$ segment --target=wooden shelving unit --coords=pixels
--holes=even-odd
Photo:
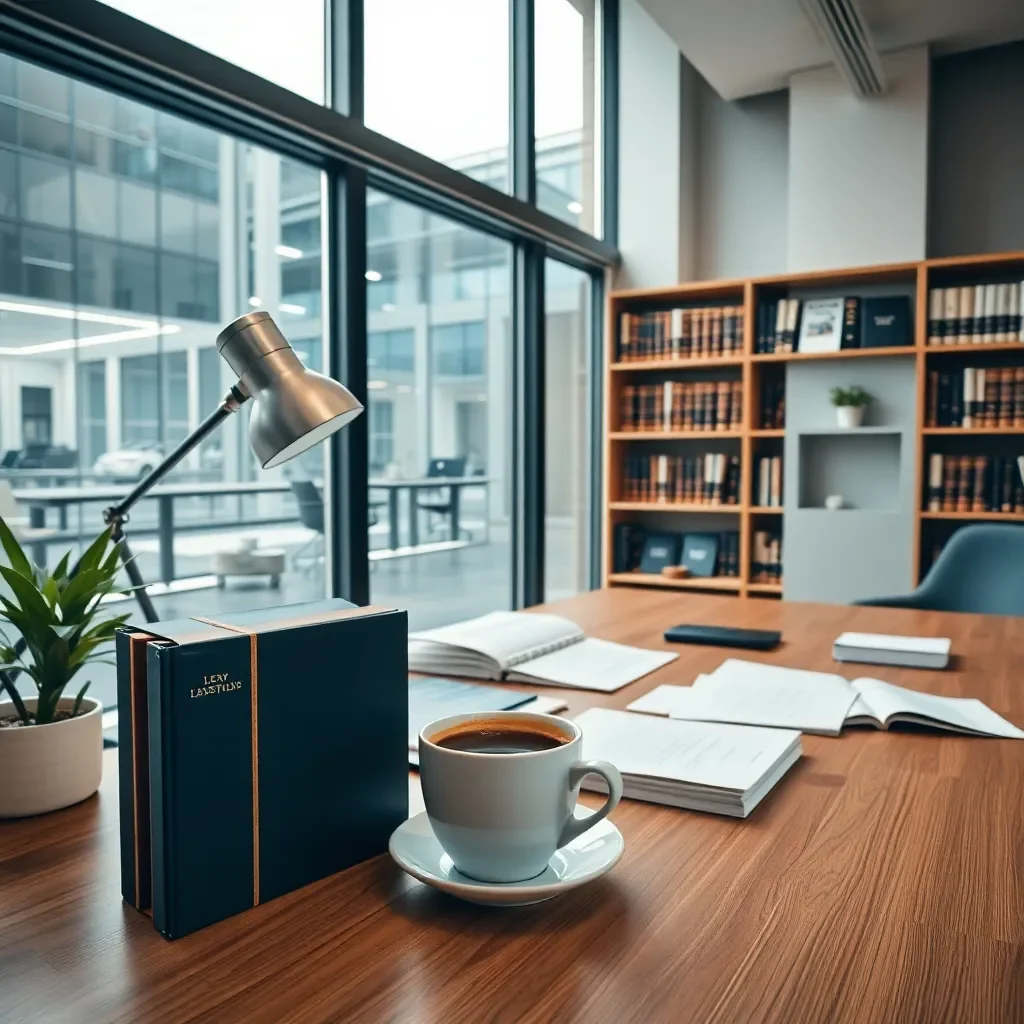
[[[675,287],[614,292],[608,298],[605,391],[604,583],[610,586],[640,586],[734,594],[743,597],[781,597],[783,583],[751,581],[751,541],[753,529],[784,522],[784,508],[752,506],[752,468],[755,454],[778,452],[786,430],[759,428],[762,373],[776,372],[771,366],[790,362],[888,358],[913,360],[918,390],[915,470],[917,502],[913,533],[915,578],[922,568],[922,523],[948,519],[950,526],[969,521],[1024,522],[1024,516],[998,512],[924,512],[924,462],[930,445],[941,445],[947,438],[1024,437],[1024,427],[950,428],[925,427],[925,390],[930,361],[990,353],[1024,353],[1024,342],[962,345],[927,345],[928,289],[1010,275],[1024,280],[1024,252],[1008,253],[712,282],[699,282]],[[914,285],[914,345],[895,348],[854,349],[831,353],[793,353],[753,354],[758,296],[791,290],[835,288],[836,294],[855,293],[862,287]],[[611,573],[614,525],[651,513],[738,518],[740,541],[740,578],[670,580],[644,573]],[[621,501],[618,490],[623,459],[637,441],[663,441],[684,453],[694,441],[738,443],[741,467],[739,504],[713,506]],[[620,431],[619,424],[623,386],[654,376],[656,382],[689,372],[718,370],[734,381],[738,373],[743,386],[743,418],[741,430],[678,432]],[[705,358],[616,361],[620,313],[704,305],[742,306],[745,315],[741,353]]]

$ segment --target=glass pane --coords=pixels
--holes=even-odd
[[[590,401],[591,280],[587,274],[551,259],[545,261],[545,331],[546,335],[545,424],[545,599],[556,600],[589,589],[590,438],[591,434]]]
[[[15,61],[0,62],[0,89],[32,88],[37,111],[62,118],[75,147],[72,161],[0,148],[0,440],[4,471],[25,516],[35,509],[54,532],[36,555],[51,566],[69,549],[75,552],[99,532],[111,489],[128,491],[215,408],[235,379],[214,346],[221,326],[252,308],[248,297],[258,295],[309,367],[325,366],[320,291],[321,173],[224,135]],[[249,405],[228,420],[169,474],[167,483],[181,490],[172,500],[174,543],[162,549],[157,498],[146,498],[134,509],[127,529],[144,579],[160,582],[170,554],[170,585],[151,591],[163,619],[318,599],[325,595],[323,446],[273,471],[261,471],[248,448]],[[108,708],[117,704],[113,665],[91,667],[92,691]],[[62,484],[83,488],[62,508],[54,497]],[[313,488],[300,505],[292,483]],[[239,482],[257,490],[231,494]]]
[[[509,606],[511,591],[510,507],[512,498],[509,459],[511,427],[510,245],[376,192],[369,196],[370,209],[375,211],[368,236],[368,396],[371,591],[375,602],[397,601],[409,610],[411,628],[426,628]]]
[[[537,202],[539,208],[588,232],[596,233],[594,142],[596,75],[595,52],[597,0],[536,0],[535,13],[535,115]]]
[[[500,190],[508,191],[509,103],[509,0],[365,0],[365,121],[369,127]]]
[[[149,0],[103,0],[108,4],[142,21],[316,102],[324,102],[325,28],[325,0],[289,0],[285,2],[255,4],[249,0],[176,0],[172,3]]]

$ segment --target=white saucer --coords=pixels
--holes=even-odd
[[[624,839],[614,824],[605,819],[554,854],[545,870],[535,878],[513,883],[491,883],[476,881],[459,872],[436,838],[425,812],[405,821],[391,836],[388,849],[396,863],[416,879],[461,899],[477,904],[499,906],[521,906],[545,901],[602,876],[618,862],[624,850]],[[576,818],[587,818],[593,812],[582,806],[576,806]]]

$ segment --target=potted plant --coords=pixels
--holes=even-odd
[[[872,397],[862,388],[858,386],[847,388],[835,387],[831,389],[831,402],[836,407],[837,417],[837,425],[842,428],[855,428],[861,426],[866,406],[872,401]]]
[[[119,555],[118,544],[111,546],[111,531],[104,531],[86,550],[72,574],[68,569],[70,553],[66,554],[51,573],[33,566],[6,523],[0,517],[0,542],[9,564],[0,566],[0,576],[8,596],[0,592],[0,688],[8,698],[0,703],[0,818],[39,814],[74,804],[91,796],[99,787],[102,769],[102,704],[86,696],[88,681],[72,696],[64,696],[65,689],[88,664],[111,663],[108,650],[116,629],[131,616],[107,616],[100,599],[114,591]],[[14,683],[25,676],[33,682],[37,695],[23,698]],[[19,652],[16,636],[23,638],[25,648]]]

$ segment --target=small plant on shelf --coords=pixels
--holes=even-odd
[[[873,400],[872,396],[858,385],[847,388],[833,387],[830,393],[832,405],[836,407],[838,427],[853,428],[858,427],[862,424],[865,409]]]

